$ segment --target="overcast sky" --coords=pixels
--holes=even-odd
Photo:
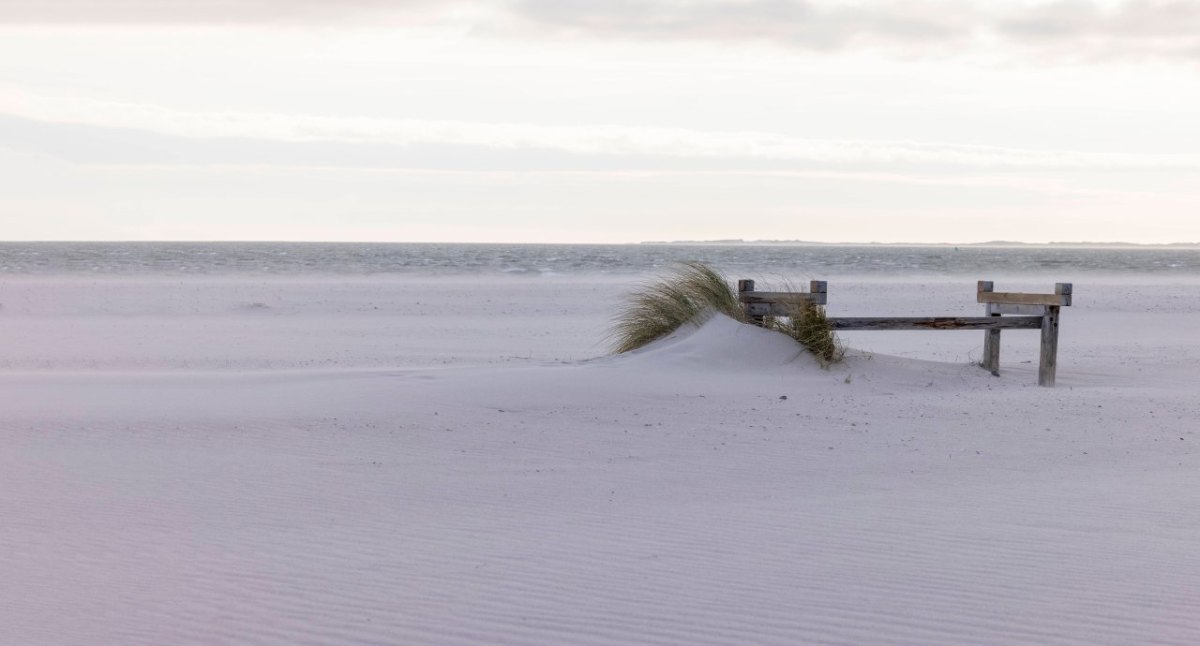
[[[922,1],[670,0],[0,0],[0,239],[139,239],[603,242],[727,238],[838,241],[1199,241],[1200,228],[1200,0]]]

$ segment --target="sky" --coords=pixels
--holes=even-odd
[[[770,239],[867,242],[1106,241],[1165,243],[1200,240],[1200,0],[491,0],[0,0],[0,240],[284,240],[604,243],[655,240]]]

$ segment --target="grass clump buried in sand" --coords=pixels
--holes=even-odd
[[[627,303],[617,316],[610,335],[616,352],[621,353],[637,349],[673,332],[684,324],[698,323],[714,312],[724,314],[744,323],[746,319],[736,292],[719,272],[700,262],[687,262],[676,267],[671,274],[657,282],[646,285],[632,294]]]
[[[781,318],[771,318],[766,326],[793,338],[809,351],[825,369],[841,361],[845,354],[845,349],[833,330],[823,306],[810,303],[800,303],[790,306],[789,316]]]

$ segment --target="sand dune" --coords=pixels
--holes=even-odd
[[[0,454],[0,643],[41,644],[565,644],[999,644],[1194,643],[1200,640],[1200,491],[1195,453],[1197,286],[1163,285],[1133,308],[1146,286],[1112,285],[1128,298],[1085,299],[1065,317],[1058,389],[1035,387],[1032,338],[1006,337],[1004,375],[997,379],[968,364],[979,334],[860,335],[846,364],[825,372],[784,337],[718,317],[630,355],[606,358],[595,344],[620,284],[501,281],[488,286],[383,284],[372,290],[328,284],[266,285],[297,304],[246,311],[222,303],[271,301],[242,287],[199,285],[213,311],[200,317],[154,303],[170,286],[114,284],[22,310],[8,305],[27,285],[10,286],[2,323],[36,343],[5,342],[11,364],[0,375],[4,447]],[[466,296],[500,292],[512,300],[446,322],[435,308],[378,316],[363,303],[423,301],[439,287]],[[93,345],[55,346],[51,337],[90,322],[75,310],[128,296],[146,308],[120,320],[122,307],[90,315],[112,325]],[[848,310],[888,305],[894,286],[880,284],[834,302]],[[963,302],[958,285],[929,285],[930,306],[949,313]],[[391,362],[408,347],[462,347],[443,363],[423,353]],[[104,334],[144,336],[131,354],[104,347]],[[246,324],[247,340],[218,352],[230,327]],[[299,341],[306,336],[337,340],[347,353]],[[254,344],[274,333],[273,350]]]

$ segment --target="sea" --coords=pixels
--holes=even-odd
[[[802,275],[819,278],[852,275],[961,276],[976,279],[1002,275],[1051,275],[1069,279],[1082,274],[1200,276],[1200,247],[977,246],[945,246],[756,244],[484,244],[257,242],[0,242],[0,276],[37,275],[344,275],[450,275],[495,274],[545,276],[652,273],[686,261],[701,261],[732,275]]]

